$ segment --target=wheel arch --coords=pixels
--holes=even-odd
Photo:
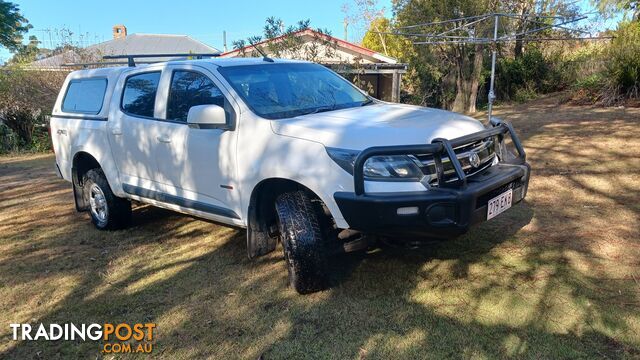
[[[301,183],[294,180],[276,177],[272,177],[260,181],[253,189],[251,193],[247,214],[247,253],[250,259],[269,253],[275,249],[277,242],[277,216],[275,208],[275,200],[280,194],[291,191],[302,190],[308,193],[311,197],[322,201],[321,197],[308,187]]]
[[[102,167],[96,158],[86,151],[79,151],[74,154],[72,161],[72,178],[73,190],[76,208],[77,211],[84,211],[88,210],[88,205],[85,200],[83,194],[84,185],[83,182],[84,175],[90,170]]]

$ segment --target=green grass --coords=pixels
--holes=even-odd
[[[170,359],[196,357],[257,359],[341,358],[640,358],[640,124],[640,111],[556,106],[548,98],[534,103],[497,109],[502,118],[512,120],[522,136],[534,171],[526,202],[458,239],[410,251],[386,246],[366,254],[338,257],[333,265],[333,289],[303,297],[288,288],[281,250],[254,261],[246,259],[244,232],[142,205],[134,210],[134,226],[126,231],[102,232],[93,229],[86,214],[75,213],[69,184],[54,178],[51,155],[0,157],[0,358],[94,358],[101,355],[99,342],[23,342],[11,340],[9,323],[157,322],[154,356]]]

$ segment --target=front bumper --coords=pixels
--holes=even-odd
[[[463,234],[474,224],[487,220],[487,204],[489,200],[510,189],[513,191],[512,206],[523,200],[526,196],[530,174],[530,167],[526,162],[526,156],[518,138],[509,124],[500,122],[494,124],[493,128],[453,140],[437,139],[427,145],[398,146],[371,148],[365,150],[358,156],[354,168],[354,184],[355,192],[335,192],[334,198],[344,218],[352,229],[368,233],[389,234],[411,234],[427,236],[435,238],[450,238]],[[455,181],[444,181],[441,161],[437,161],[439,185],[428,190],[417,192],[385,193],[365,193],[364,188],[363,166],[366,160],[373,156],[388,154],[423,154],[430,153],[437,157],[446,156],[451,159],[456,173]],[[510,134],[518,155],[507,153],[506,147],[501,147],[500,162],[468,178],[462,169],[453,149],[463,144],[492,136],[498,136],[502,143],[505,133]],[[409,215],[403,208],[412,208]]]
[[[512,165],[498,164],[469,179],[466,187],[458,189],[452,188],[434,188],[427,191],[387,194],[368,194],[361,197],[351,192],[336,192],[334,197],[345,219],[351,228],[364,232],[384,234],[410,234],[423,235],[438,238],[451,238],[465,233],[472,225],[486,220],[487,212],[487,201],[509,189],[513,191],[512,206],[521,201],[526,195],[530,171],[529,165]],[[418,213],[410,215],[398,215],[398,208],[418,207]]]

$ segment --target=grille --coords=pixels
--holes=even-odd
[[[495,148],[496,141],[492,136],[484,139],[455,148],[454,151],[466,176],[470,177],[482,171],[491,166],[496,157]],[[437,186],[437,176],[434,156],[430,154],[428,155],[416,155],[423,173],[429,178],[428,181],[431,186]],[[449,157],[445,155],[442,159],[444,182],[457,181],[457,176]],[[478,156],[479,162],[475,167],[471,162],[471,158],[474,154]]]

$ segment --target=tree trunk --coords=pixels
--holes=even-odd
[[[457,112],[464,112],[466,108],[466,104],[468,100],[468,95],[466,95],[466,89],[467,87],[465,81],[465,65],[466,65],[464,49],[462,44],[457,50],[456,53],[456,96],[452,106],[452,111]]]
[[[379,39],[383,48],[384,55],[388,56],[389,55],[387,49],[385,35],[387,34],[383,34],[377,26],[374,26],[375,31],[378,33]]]
[[[466,87],[467,87],[462,75],[459,70],[457,75],[456,82],[456,96],[452,106],[452,111],[457,112],[464,112],[466,108],[467,97],[466,92]]]
[[[482,45],[476,44],[474,50],[473,61],[470,74],[467,70],[468,63],[464,57],[464,55],[461,51],[462,56],[458,57],[457,65],[458,63],[456,82],[456,96],[452,107],[452,111],[459,112],[473,113],[476,112],[476,105],[482,70],[483,60]]]
[[[476,113],[476,105],[482,70],[483,64],[483,50],[481,44],[476,44],[474,58],[472,75],[470,87],[469,92],[469,98],[467,110],[468,113]]]
[[[519,58],[522,56],[523,44],[522,36],[518,35],[519,36],[516,36],[514,51],[514,54],[515,58]]]
[[[516,33],[523,33],[528,29],[526,16],[529,14],[529,8],[526,4],[522,4],[522,8],[520,12],[520,19],[518,20],[518,24],[516,28]],[[516,38],[514,50],[514,54],[515,58],[519,58],[523,55],[524,42],[523,40],[524,36],[522,35],[517,35]]]

